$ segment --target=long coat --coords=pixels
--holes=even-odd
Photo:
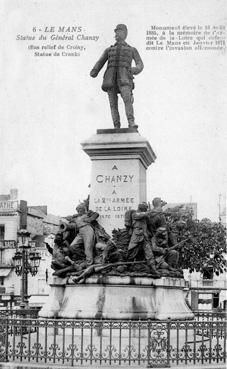
[[[132,227],[133,229],[132,234],[128,248],[128,250],[130,250],[137,247],[143,242],[147,243],[149,239],[148,222],[148,218],[147,213],[143,212],[135,212],[137,211],[133,212],[131,216],[132,218]]]
[[[139,74],[143,69],[143,63],[141,58],[136,48],[132,47],[125,42],[119,42],[106,49],[91,71],[91,76],[97,76],[99,72],[108,60],[107,68],[104,74],[102,88],[105,91],[121,86],[128,86],[132,89],[134,88],[133,75]],[[133,59],[135,63],[135,67],[131,67]]]

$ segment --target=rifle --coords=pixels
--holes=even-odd
[[[73,282],[77,283],[82,279],[84,279],[95,273],[98,273],[102,271],[107,270],[113,267],[120,266],[139,264],[141,264],[145,262],[146,261],[134,261],[132,262],[119,262],[107,264],[106,265],[100,264],[92,265],[85,269],[83,273],[82,273],[78,276],[73,278]]]
[[[184,243],[190,239],[191,238],[186,238],[188,239],[183,240],[167,249],[167,251],[171,251],[175,249],[175,248],[182,247]],[[165,259],[166,255],[167,257],[168,252],[164,255],[162,255],[156,266],[157,270],[161,264]]]
[[[152,209],[147,211],[147,215],[152,217],[153,215],[153,217],[157,215],[170,216],[174,213],[170,212],[164,211],[155,211]]]
[[[175,248],[182,247],[185,242],[191,239],[190,238],[189,236],[187,239],[185,239],[174,245],[169,248],[168,247],[168,251],[174,250]]]

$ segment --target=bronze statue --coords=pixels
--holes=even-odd
[[[164,207],[167,203],[160,198],[161,197],[157,197],[152,200],[153,209],[149,212],[149,227],[152,234],[153,235],[155,234],[157,229],[160,227],[166,227],[167,225],[165,214],[165,213],[163,210],[163,205]]]
[[[96,259],[101,259],[100,252],[100,248],[105,255],[107,242],[110,240],[110,235],[108,235],[103,227],[98,223],[97,219],[99,216],[99,214],[91,210],[87,211],[87,207],[85,203],[80,203],[76,209],[78,213],[72,216],[67,216],[68,223],[64,223],[60,224],[60,229],[62,233],[64,241],[68,246],[69,252],[73,261],[78,264],[85,264],[85,259],[87,264],[83,266],[85,267],[94,263],[96,263]]]
[[[99,216],[99,214],[94,212],[90,210],[86,213],[86,208],[84,204],[79,204],[76,209],[78,213],[72,219],[70,224],[74,223],[75,228],[76,232],[76,236],[69,246],[69,249],[71,253],[77,252],[77,248],[83,246],[86,257],[86,261],[87,265],[92,265],[94,260],[94,256],[95,234],[94,229],[92,226],[92,222],[96,220]]]
[[[129,212],[127,212],[125,217],[126,222],[125,223],[126,227],[131,234],[131,238],[128,247],[128,260],[136,260],[142,252],[142,258],[145,258],[151,274],[156,277],[160,277],[159,273],[156,271],[154,254],[153,253],[149,239],[150,239],[151,235],[149,231],[149,226],[148,222],[149,220],[147,211],[148,207],[146,203],[140,203],[138,207],[137,211],[131,211],[131,216]]]
[[[169,213],[164,212],[162,208],[165,202],[158,197],[153,200],[154,209],[150,210],[146,203],[139,204],[137,210],[130,210],[125,213],[125,229],[114,230],[111,238],[97,220],[99,214],[87,209],[85,203],[80,204],[77,208],[77,214],[66,218],[67,223],[60,224],[60,229],[55,238],[55,244],[53,249],[46,243],[48,250],[53,254],[52,263],[52,268],[55,270],[54,275],[63,278],[68,276],[72,276],[72,282],[76,283],[80,283],[93,274],[123,275],[122,274],[135,276],[150,275],[154,278],[158,278],[168,275],[174,277],[182,277],[182,273],[177,267],[179,257],[179,253],[177,250],[186,240],[176,244],[175,235],[170,230],[165,218]]]
[[[129,127],[138,127],[135,123],[133,105],[133,97],[132,90],[134,89],[133,76],[139,74],[143,69],[143,62],[136,48],[132,47],[125,42],[128,33],[127,26],[123,24],[118,24],[115,30],[115,35],[116,43],[105,50],[101,57],[90,72],[91,77],[96,77],[106,62],[108,61],[106,70],[104,75],[102,87],[103,90],[108,93],[111,112],[113,123],[115,128],[120,128],[120,118],[118,108],[118,94],[120,94],[125,104],[125,109]],[[135,67],[131,66],[133,59],[135,63]]]
[[[157,269],[164,269],[170,271],[176,272],[177,270],[177,266],[179,258],[179,252],[175,249],[179,247],[184,244],[183,243],[179,244],[173,244],[171,239],[169,238],[167,228],[165,227],[159,227],[156,231],[155,235],[153,236],[151,241],[152,245],[152,249],[155,256],[156,266]]]
[[[52,257],[51,267],[54,271],[53,275],[58,276],[65,277],[67,273],[72,271],[75,270],[75,266],[73,261],[70,257],[70,253],[68,248],[67,245],[64,240],[61,232],[58,232],[55,237],[54,243],[54,247],[52,248],[49,244],[45,242],[47,249],[50,253]]]
[[[107,239],[104,243],[104,241],[100,242],[100,241],[95,244],[95,258],[94,263],[97,264],[104,264],[117,262],[122,261],[121,253],[120,252],[116,245],[113,241],[109,239],[107,242]]]
[[[58,270],[63,268],[69,265],[69,261],[67,260],[67,256],[69,256],[69,253],[67,248],[63,243],[63,241],[61,233],[57,233],[54,240],[54,246],[52,250],[51,251],[49,247],[48,249],[52,254],[52,259],[51,268],[55,270]]]

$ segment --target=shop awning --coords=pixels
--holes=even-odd
[[[12,269],[10,268],[0,268],[0,277],[7,277]]]

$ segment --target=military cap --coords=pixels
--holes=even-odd
[[[143,202],[139,203],[138,207],[139,209],[144,208],[146,208],[144,207],[148,208],[148,204],[146,202]]]
[[[126,32],[127,33],[128,32],[127,27],[126,25],[122,24],[118,24],[115,29],[114,31],[116,32],[118,30],[122,30]]]

